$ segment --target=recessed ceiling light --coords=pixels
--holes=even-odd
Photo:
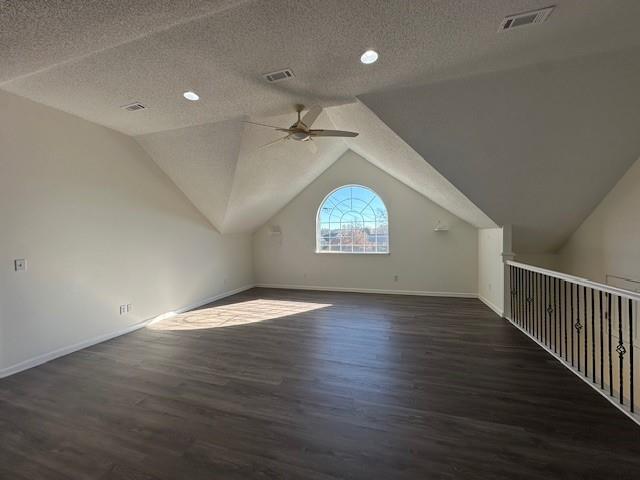
[[[379,56],[377,52],[373,50],[367,50],[361,55],[360,59],[363,64],[370,64],[375,63],[378,59]]]
[[[199,95],[192,91],[187,91],[183,93],[184,98],[191,101],[196,101],[200,99]]]

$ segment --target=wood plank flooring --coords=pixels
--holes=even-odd
[[[640,479],[640,429],[518,331],[475,299],[464,299],[253,289],[196,311],[167,320],[0,381],[0,478],[13,480],[106,479],[166,480],[171,479],[510,479]]]

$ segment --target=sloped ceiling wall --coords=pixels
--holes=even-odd
[[[145,135],[137,138],[138,141],[160,167],[186,195],[191,201],[205,216],[220,233],[223,229],[225,216],[233,183],[241,142],[243,126],[239,121],[227,121]]]
[[[385,0],[141,0],[125,2],[118,0],[0,0],[0,88],[136,137],[154,159],[220,231],[247,231],[265,221],[349,148],[477,227],[514,222],[517,246],[523,251],[553,250],[602,197],[629,164],[637,133],[637,50],[575,60],[580,55],[640,48],[640,3],[636,0],[554,0],[556,8],[547,22],[498,34],[499,21],[506,15],[548,6],[546,0],[453,0],[445,1]],[[256,146],[273,138],[274,133],[241,126],[242,117],[289,123],[293,104],[328,106],[323,123],[362,132],[356,140],[325,142],[315,156],[294,143],[257,151]],[[268,84],[261,74],[285,67],[293,68],[296,77],[288,83]],[[364,66],[357,61],[363,50],[374,47],[382,53],[376,65]],[[146,104],[147,109],[129,113],[119,107],[136,100]],[[191,89],[201,94],[200,102],[186,102],[180,94]],[[359,96],[373,112],[354,103]]]
[[[364,95],[359,98],[413,148],[498,224],[513,224],[514,250],[524,253],[555,251],[589,214],[640,154],[640,49],[632,49],[614,54],[596,55],[412,88]]]
[[[478,227],[496,226],[490,219],[362,104],[356,103],[325,109],[313,126],[320,128],[356,129],[361,135],[353,139],[316,139],[317,152],[312,152],[304,142],[286,141],[265,148],[264,145],[284,135],[271,129],[235,121],[219,122],[138,136],[137,140],[158,164],[221,233],[253,231],[269,219],[330,166],[348,149],[354,150],[375,165],[469,223]],[[265,124],[287,126],[293,122],[294,114],[253,119]]]
[[[365,159],[460,218],[479,228],[494,228],[496,224],[413,149],[361,102],[336,107],[331,107],[327,111],[336,128],[347,130],[355,128],[360,132],[358,137],[344,139],[347,146]]]

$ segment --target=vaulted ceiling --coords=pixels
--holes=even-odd
[[[519,223],[523,250],[554,249],[620,175],[637,145],[626,138],[635,134],[637,94],[629,86],[637,80],[635,59],[640,40],[636,26],[640,5],[636,0],[560,0],[547,23],[498,34],[497,28],[503,16],[549,5],[543,0],[424,1],[406,0],[258,0],[0,0],[0,88],[136,137],[151,156],[220,232],[251,231],[273,215],[349,148],[475,226]],[[240,123],[245,118],[289,126],[294,103],[317,104],[327,107],[317,125],[360,131],[356,140],[323,140],[316,155],[294,142],[263,149],[256,148],[274,138],[273,131]],[[294,80],[269,85],[261,74],[287,66],[295,72]],[[366,67],[357,61],[362,50],[373,47],[382,54],[378,63]],[[571,212],[549,208],[568,188]],[[145,103],[147,109],[130,113],[119,107],[135,101]],[[180,94],[191,89],[202,95],[199,102],[186,102]],[[589,167],[574,177],[567,176],[583,157]],[[536,193],[550,195],[543,209]],[[519,163],[508,162],[519,145]],[[594,53],[620,51],[614,59]],[[527,184],[546,185],[537,192],[526,188]],[[575,115],[562,116],[559,108],[575,110]],[[600,121],[586,122],[583,118],[601,115]],[[570,59],[590,55],[585,64]],[[557,169],[557,174],[541,171],[541,167]],[[501,173],[489,182],[487,173]],[[592,128],[605,134],[588,135]],[[608,81],[613,95],[608,102]]]
[[[424,86],[365,95],[360,98],[389,126],[483,211],[499,224],[513,224],[514,249],[521,253],[556,251],[597,205],[640,155],[640,48],[615,53],[599,54],[558,62],[553,62],[496,73],[491,73]]]
[[[260,147],[283,135],[270,129],[232,120],[137,136],[139,142],[158,164],[221,233],[253,231],[281,209],[334,162],[348,149],[355,151],[374,164],[471,224],[481,227],[495,226],[494,222],[463,195],[365,106],[358,101],[350,104],[326,108],[313,126],[321,128],[357,129],[359,136],[352,139],[316,139],[317,152],[310,151],[304,143],[288,141],[265,148]],[[286,126],[291,124],[296,116],[290,114],[280,116],[251,118],[262,123]]]

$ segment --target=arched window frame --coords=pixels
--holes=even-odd
[[[356,184],[346,184],[331,190],[322,200],[317,210],[316,217],[316,253],[329,254],[344,254],[367,255],[388,255],[390,251],[389,218],[389,212],[385,202],[380,194],[371,188],[364,185]],[[378,247],[377,240],[376,238],[376,251],[349,251],[323,250],[321,248],[321,212],[327,201],[331,197],[340,190],[352,187],[361,188],[368,191],[378,199],[384,209],[386,220],[386,251],[377,251]]]

